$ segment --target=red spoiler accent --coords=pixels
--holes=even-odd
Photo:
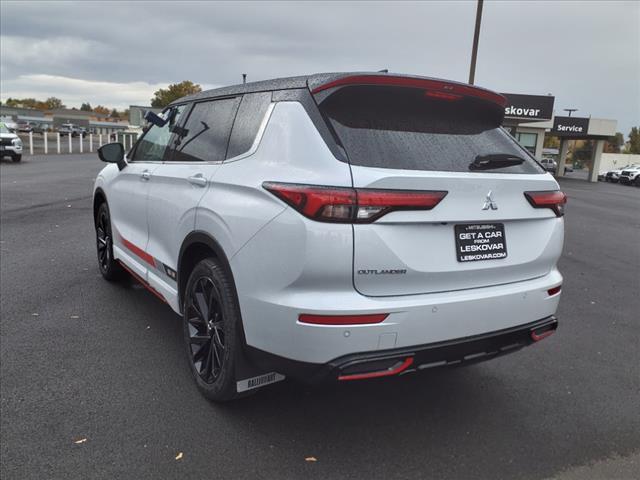
[[[492,102],[504,107],[507,105],[507,99],[503,96],[489,90],[468,85],[436,80],[406,77],[402,77],[385,75],[358,75],[344,77],[319,86],[312,90],[312,95],[325,90],[341,86],[354,85],[380,85],[419,88],[431,91],[441,92],[453,95],[458,95],[478,98]]]

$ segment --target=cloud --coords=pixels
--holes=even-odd
[[[56,65],[69,64],[85,61],[92,56],[98,56],[107,52],[109,47],[99,42],[87,39],[70,37],[57,37],[38,39],[22,36],[3,35],[0,44],[0,53],[3,64],[21,66],[29,66],[35,64],[52,66]]]
[[[166,88],[166,83],[151,84],[146,82],[131,82],[127,83],[89,80],[43,74],[35,74],[31,75],[21,75],[14,80],[3,81],[2,88],[2,101],[9,97],[20,98],[33,97],[43,99],[50,96],[59,97],[66,106],[79,106],[84,102],[88,102],[93,106],[102,105],[119,109],[126,108],[130,105],[149,105],[154,92],[160,88]]]
[[[225,85],[241,82],[241,73],[248,73],[249,81],[324,71],[389,69],[393,71],[467,81],[476,2],[399,2],[164,2],[1,2],[0,24],[0,75],[2,96],[31,92],[28,96],[49,96],[41,81],[34,83],[34,76],[46,75],[89,82],[84,84],[66,82],[65,87],[51,82],[67,103],[98,99],[106,104],[127,103],[134,97],[146,104],[155,87],[187,79],[199,83]],[[477,84],[500,91],[540,94],[554,93],[557,111],[569,106],[579,108],[581,114],[618,119],[620,129],[626,133],[640,118],[640,2],[535,2],[485,2],[476,75]],[[75,91],[88,84],[90,89]]]

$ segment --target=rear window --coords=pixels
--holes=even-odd
[[[232,130],[227,153],[227,158],[232,158],[247,152],[251,149],[265,114],[271,101],[271,92],[260,92],[258,93],[244,94],[236,115]]]
[[[505,154],[521,157],[526,161],[520,165],[484,170],[488,173],[543,173],[544,171],[535,161],[500,125],[502,118],[500,110],[480,100],[469,98],[446,100],[431,98],[421,89],[372,86],[354,86],[341,89],[325,99],[320,106],[347,152],[351,164],[368,167],[436,171],[470,172],[469,166],[478,155]]]
[[[200,102],[195,104],[185,124],[178,134],[175,150],[171,161],[183,162],[206,161],[221,161],[225,159],[231,129],[240,99],[236,97],[216,100]]]

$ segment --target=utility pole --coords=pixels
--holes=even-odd
[[[481,23],[482,12],[483,4],[483,0],[478,0],[477,5],[475,28],[473,41],[472,54],[469,77],[469,84],[474,84],[476,67],[477,53]]]

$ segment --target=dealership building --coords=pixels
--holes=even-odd
[[[555,97],[551,95],[531,95],[508,93],[502,93],[507,99],[503,127],[526,149],[538,159],[542,159],[545,134],[560,138],[560,144],[557,161],[558,165],[556,176],[564,175],[565,163],[570,140],[594,140],[595,142],[589,167],[588,179],[593,182],[597,181],[604,144],[607,138],[615,135],[617,124],[616,120],[562,116],[555,116],[553,111]]]

